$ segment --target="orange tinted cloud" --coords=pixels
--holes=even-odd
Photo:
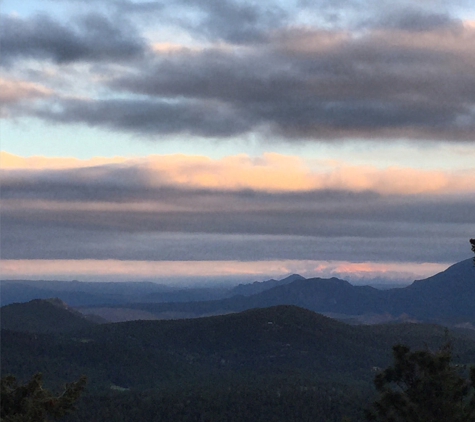
[[[71,157],[62,158],[38,156],[26,157],[17,156],[0,150],[0,168],[11,170],[48,170],[89,167],[98,166],[109,164],[113,164],[122,163],[128,160],[127,158],[119,157],[106,158],[100,157],[95,157],[88,160],[82,160]]]
[[[261,191],[306,191],[324,189],[349,190],[359,192],[369,190],[385,194],[421,194],[466,193],[475,191],[475,168],[456,171],[438,170],[427,170],[399,167],[380,168],[367,165],[351,165],[346,162],[305,160],[299,157],[268,153],[256,158],[244,154],[216,159],[200,156],[175,155],[151,156],[140,158],[130,158],[118,157],[108,158],[98,157],[87,160],[81,160],[74,158],[20,157],[4,152],[0,152],[0,168],[7,170],[54,170],[85,167],[116,166],[127,168],[136,168],[146,176],[141,182],[154,187],[170,185],[186,188],[197,188],[227,190],[251,189]]]

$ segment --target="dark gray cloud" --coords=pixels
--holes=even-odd
[[[29,18],[24,18],[1,15],[0,37],[2,45],[2,60],[6,65],[16,58],[25,58],[46,59],[61,63],[69,63],[79,61],[120,61],[136,57],[146,52],[146,44],[138,33],[122,19],[114,22],[106,16],[95,13],[90,14],[76,18],[67,23],[61,23],[44,14],[39,14]]]
[[[213,48],[197,52],[186,49],[162,56],[137,69],[129,75],[113,79],[108,86],[113,90],[141,96],[131,99],[84,101],[58,100],[32,112],[42,119],[64,123],[80,123],[145,134],[173,134],[186,133],[209,137],[229,137],[262,130],[288,138],[305,138],[319,140],[357,138],[407,138],[411,139],[472,141],[475,130],[475,78],[473,57],[465,57],[475,33],[448,33],[449,42],[462,52],[436,48],[436,40],[442,40],[443,33],[427,33],[430,45],[413,45],[409,42],[394,43],[389,32],[341,40],[342,33],[331,31],[293,30],[276,35],[273,41],[241,53]]]
[[[94,101],[80,100],[60,100],[53,104],[37,108],[30,112],[37,117],[51,122],[67,124],[86,124],[93,127],[101,127],[144,134],[187,134],[210,137],[239,135],[252,129],[253,116],[244,110],[235,110],[231,104],[210,101],[203,103],[192,100],[187,101],[181,100],[172,101],[148,99],[98,100]]]
[[[271,198],[272,202],[266,206],[262,202],[270,199],[256,194],[253,202],[229,193],[222,193],[158,190],[153,203],[141,209],[139,199],[135,200],[136,207],[127,206],[132,202],[122,200],[113,208],[100,204],[96,207],[80,207],[76,209],[58,203],[45,210],[42,205],[26,204],[24,211],[20,206],[4,210],[3,222],[32,219],[36,224],[46,225],[50,224],[87,229],[93,227],[97,230],[112,230],[138,232],[156,231],[161,232],[176,232],[242,234],[273,234],[321,236],[394,237],[401,236],[401,226],[408,226],[407,235],[416,236],[411,225],[419,224],[418,235],[428,237],[427,227],[441,225],[466,227],[473,223],[472,210],[475,204],[473,200],[463,199],[437,202],[422,199],[415,202],[413,198],[393,199],[383,198],[362,203],[361,199],[354,201],[347,199],[333,202],[323,199],[298,201],[291,196]],[[314,195],[310,192],[309,197],[327,196],[327,194]],[[152,196],[149,192],[144,196]]]
[[[457,30],[460,24],[460,21],[454,19],[446,13],[434,12],[411,8],[402,8],[398,10],[392,10],[374,18],[364,23],[368,26],[373,26],[386,29],[390,28],[404,31],[415,32],[422,32],[426,31],[439,30],[443,28]]]
[[[240,234],[166,233],[155,231],[137,232],[110,230],[98,230],[91,225],[88,230],[83,227],[65,227],[61,224],[36,224],[31,221],[27,222],[12,221],[8,219],[2,226],[2,259],[107,259],[160,261],[203,260],[240,260],[244,261],[296,259],[301,260],[333,260],[395,262],[454,262],[467,258],[470,252],[468,242],[470,227],[455,227],[451,225],[426,225],[423,231],[419,225],[402,225],[394,224],[394,230],[401,229],[399,234],[389,238],[382,236],[371,236],[361,237],[350,234],[337,236],[323,233],[315,236]]]
[[[32,105],[25,102],[9,112],[11,116],[34,116],[45,121],[66,124],[84,124],[114,131],[145,135],[156,140],[166,139],[166,135],[184,135],[220,138],[236,137],[252,133],[268,138],[326,141],[368,139],[384,142],[388,139],[474,142],[475,124],[475,31],[430,4],[416,8],[405,3],[389,9],[374,3],[354,27],[345,28],[304,25],[293,17],[297,9],[289,5],[285,11],[275,3],[255,3],[233,0],[133,2],[122,0],[112,3],[115,7],[109,17],[96,13],[76,18],[67,24],[57,22],[42,14],[28,19],[2,17],[2,52],[5,64],[17,57],[31,57],[65,63],[80,61],[98,61],[102,66],[91,66],[87,78],[91,78],[91,91],[97,96],[86,101],[58,95]],[[174,49],[153,52],[135,28],[121,17],[127,12],[131,22],[140,14],[156,19],[154,30],[160,30],[162,24],[179,28],[195,38],[207,38],[207,47]],[[356,10],[359,1],[322,2],[302,5],[314,12],[320,7],[327,11]]]

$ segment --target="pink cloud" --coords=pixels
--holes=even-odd
[[[27,99],[33,99],[45,97],[52,95],[53,91],[39,84],[17,80],[0,78],[0,102],[6,104],[10,104]]]

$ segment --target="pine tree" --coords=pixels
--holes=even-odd
[[[1,422],[44,422],[52,420],[56,420],[75,410],[75,405],[86,385],[86,377],[82,377],[76,382],[66,385],[64,390],[60,395],[56,396],[42,386],[42,373],[37,373],[25,385],[19,385],[15,377],[10,375],[1,378]]]
[[[443,421],[458,422],[475,422],[475,368],[471,368],[469,378],[463,376],[463,368],[455,367],[451,362],[452,356],[450,344],[434,353],[427,350],[411,352],[407,346],[399,345],[393,347],[394,365],[377,375],[374,382],[380,398],[375,401],[371,410],[366,413],[368,421],[391,422],[439,422]]]
[[[471,247],[472,252],[475,253],[475,239],[470,239]],[[474,265],[475,263],[475,256],[473,259]]]

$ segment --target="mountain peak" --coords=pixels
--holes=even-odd
[[[452,265],[445,270],[432,276],[422,280],[415,280],[414,283],[407,287],[407,289],[420,289],[425,288],[430,284],[431,288],[436,289],[457,289],[466,288],[471,290],[475,289],[475,266],[472,259],[467,259]]]

